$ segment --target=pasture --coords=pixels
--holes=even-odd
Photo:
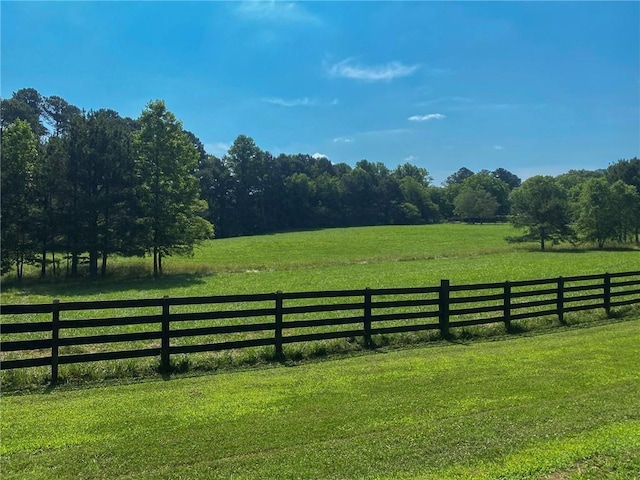
[[[566,328],[545,317],[522,326],[519,336],[506,336],[498,327],[480,332],[465,330],[447,342],[438,341],[407,349],[383,347],[366,353],[347,342],[321,346],[325,353],[351,351],[351,356],[278,366],[262,351],[183,361],[185,374],[159,379],[156,360],[113,361],[60,367],[63,380],[57,387],[45,389],[48,371],[40,368],[2,371],[3,387],[0,454],[3,479],[76,478],[346,478],[483,479],[634,478],[640,476],[640,375],[637,368],[640,327],[636,307],[606,319],[603,313],[573,313]],[[164,278],[152,279],[148,259],[114,259],[110,277],[99,281],[27,278],[21,284],[4,277],[1,304],[130,299],[346,289],[435,286],[444,278],[458,284],[524,280],[640,269],[637,249],[600,251],[563,245],[542,253],[533,245],[511,245],[503,240],[514,232],[508,225],[436,225],[411,227],[373,227],[302,232],[210,241],[198,249],[192,258],[169,258]],[[400,345],[438,339],[427,336],[401,338]],[[305,345],[287,354],[293,359],[305,358]],[[29,387],[30,394],[10,394],[8,390]],[[199,369],[216,370],[216,374],[193,376]],[[3,316],[3,324],[15,319]]]
[[[636,270],[640,267],[640,249],[599,250],[563,245],[540,252],[536,244],[509,244],[504,239],[518,232],[508,224],[473,225],[455,224],[413,226],[386,226],[320,230],[212,240],[197,248],[193,257],[170,257],[165,260],[165,277],[157,279],[151,277],[151,259],[126,258],[110,260],[111,275],[107,280],[40,280],[29,278],[19,284],[10,277],[3,279],[2,304],[50,302],[53,297],[62,301],[115,299],[215,295],[345,289],[434,286],[444,277],[454,283],[478,283]]]
[[[637,366],[640,331],[638,319],[583,328],[550,331],[544,335],[520,336],[497,342],[458,343],[376,353],[286,368],[269,368],[188,378],[108,385],[86,389],[58,388],[46,393],[3,397],[2,444],[2,479],[253,478],[557,479],[636,478],[640,475],[640,374]]]
[[[441,278],[448,278],[454,284],[516,280],[621,271],[639,267],[636,250],[595,251],[564,247],[545,252],[536,251],[535,245],[509,245],[503,239],[514,231],[507,225],[436,225],[413,227],[373,227],[302,232],[212,241],[200,248],[192,258],[172,258],[167,261],[168,275],[159,279],[152,278],[143,260],[122,259],[113,263],[113,277],[97,281],[28,281],[17,284],[6,281],[2,303],[50,303],[52,297],[66,301],[107,300],[193,296],[249,294],[280,290],[291,292],[310,290],[436,286]],[[177,357],[173,371],[210,370],[273,361],[272,346],[240,351]],[[137,359],[64,366],[61,373],[64,381],[154,374],[158,367],[156,359]],[[358,350],[361,346],[346,339],[336,339],[314,344],[287,345],[286,356],[295,359]],[[12,389],[47,382],[48,369],[37,368],[25,370],[2,372],[3,387]],[[405,343],[437,339],[437,335],[426,332],[392,339],[376,339],[376,344]],[[480,333],[484,336],[504,333],[504,329],[486,326],[459,332],[466,337]],[[538,328],[558,324],[551,319],[520,322],[520,329]],[[94,348],[66,347],[64,352],[73,354],[105,351]],[[581,323],[599,316],[584,313],[569,319],[571,323]],[[125,344],[126,349],[155,347],[155,341]],[[116,333],[128,334],[140,331],[140,326],[121,327]],[[97,328],[87,329],[87,334],[99,335],[115,332]],[[80,318],[72,312],[65,317],[71,320]],[[17,321],[10,316],[4,316],[3,322]],[[140,313],[157,314],[152,308]],[[109,312],[95,312],[93,317],[103,315]],[[47,320],[34,315],[33,321]],[[188,349],[190,340],[181,343]],[[32,334],[26,338],[33,340],[38,338]],[[229,340],[249,339],[237,336]],[[183,309],[186,314],[195,310]],[[304,316],[307,320],[319,317]]]

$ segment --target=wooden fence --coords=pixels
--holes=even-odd
[[[640,271],[620,273],[564,277],[548,279],[465,285],[452,285],[447,279],[432,287],[372,289],[241,295],[79,302],[61,302],[55,299],[52,304],[2,305],[0,311],[2,316],[0,351],[5,359],[0,364],[2,370],[50,365],[52,383],[58,381],[58,365],[107,360],[159,356],[161,369],[169,370],[172,355],[266,346],[273,346],[276,359],[284,359],[283,345],[337,338],[363,338],[365,347],[371,347],[373,335],[436,330],[445,338],[449,337],[451,328],[502,322],[509,332],[513,323],[524,319],[554,315],[564,324],[564,313],[603,308],[609,314],[612,307],[640,304]],[[78,353],[78,347],[146,341],[149,348],[117,350]],[[101,311],[97,318],[60,318],[64,312]],[[29,358],[7,358],[7,352],[31,351]],[[86,335],[82,331],[113,328],[115,332]],[[198,343],[180,342],[188,337],[201,337],[205,341]],[[154,310],[153,314],[129,315],[136,309]],[[135,326],[133,332],[117,333],[117,328]],[[30,315],[37,320],[18,322],[20,315]],[[198,306],[199,311],[179,311],[186,306]],[[102,316],[114,311],[125,316]],[[37,321],[45,315],[51,320]],[[38,332],[43,338],[31,338]]]

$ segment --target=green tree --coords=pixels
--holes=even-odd
[[[638,229],[640,226],[640,194],[636,188],[632,185],[627,184],[621,180],[617,180],[611,186],[614,207],[618,220],[616,227],[617,232],[613,239],[621,243],[633,240],[632,239],[635,233],[637,244]]]
[[[244,135],[238,135],[224,160],[230,171],[235,184],[233,189],[234,209],[234,218],[233,235],[244,235],[258,233],[263,225],[262,217],[263,209],[263,183],[265,171],[265,154],[255,143],[253,139]]]
[[[608,240],[612,241],[625,242],[630,237],[637,220],[639,209],[639,196],[634,187],[626,184],[620,180],[610,184],[605,178],[601,177],[588,180],[583,184],[577,207],[576,227],[584,240],[597,244],[598,248],[602,249]]]
[[[474,175],[474,172],[465,167],[462,167],[456,172],[446,178],[439,200],[440,210],[445,218],[452,218],[454,215],[454,211],[455,207],[454,202],[455,198],[459,195],[463,188],[463,182]]]
[[[510,190],[508,184],[498,178],[491,172],[484,170],[464,179],[460,185],[460,192],[471,190],[478,193],[478,199],[483,199],[483,208],[486,214],[486,207],[490,205],[485,201],[489,198],[482,192],[488,193],[494,198],[497,203],[496,209],[490,216],[500,215],[503,216],[508,215],[510,209],[509,198]],[[491,217],[482,217],[486,219]]]
[[[83,115],[72,118],[66,138],[66,145],[68,154],[65,183],[62,202],[63,206],[63,215],[62,219],[65,244],[65,249],[71,262],[70,276],[76,276],[83,252],[92,249],[92,244],[96,244],[94,238],[97,232],[89,230],[96,223],[95,215],[96,189],[95,182],[97,174],[91,162],[93,158],[89,154],[87,117]]]
[[[419,167],[413,165],[409,163],[404,164],[400,165],[393,171],[393,175],[397,177],[400,181],[401,180],[408,177],[413,179],[423,187],[429,187],[433,179],[432,178],[426,169]]]
[[[614,201],[611,188],[609,182],[603,177],[601,178],[594,178],[586,181],[582,186],[578,201],[576,225],[578,232],[584,240],[596,243],[599,249],[603,249],[606,239],[611,239],[615,232],[617,220],[614,208]]]
[[[43,98],[41,106],[43,116],[52,129],[53,136],[59,136],[65,133],[69,127],[72,118],[82,115],[80,109],[75,106],[70,104],[64,99],[58,96],[52,96],[45,98]]]
[[[20,119],[28,122],[36,138],[40,138],[48,132],[42,123],[41,118],[44,113],[43,107],[44,105],[44,99],[36,89],[32,88],[25,88],[14,92],[11,98],[7,99],[3,99],[0,103],[0,117],[2,126],[5,127],[14,122],[15,120]]]
[[[90,236],[87,245],[90,275],[96,277],[98,270],[98,259],[101,258],[101,275],[106,276],[108,255],[113,253],[130,254],[137,253],[135,247],[135,219],[138,214],[138,203],[135,196],[135,190],[138,180],[135,176],[135,164],[132,145],[132,132],[128,123],[113,110],[102,109],[96,112],[90,112],[87,118],[87,129],[88,167],[86,171],[84,197],[90,201],[86,217],[91,219],[88,229]]]
[[[404,210],[411,215],[411,223],[418,223],[423,222],[432,223],[438,221],[439,217],[439,208],[434,202],[431,197],[431,189],[422,184],[413,176],[405,176],[400,181],[400,186],[405,202]],[[415,213],[409,205],[416,207],[419,216],[416,218]]]
[[[516,175],[509,171],[501,167],[493,171],[492,174],[497,179],[501,180],[508,185],[510,191],[520,186],[522,182],[520,178]]]
[[[628,160],[624,159],[612,164],[606,169],[605,174],[608,180],[612,183],[618,180],[620,180],[629,185],[633,185],[640,194],[640,159],[635,157]]]
[[[230,171],[222,160],[212,155],[207,155],[199,165],[197,174],[200,182],[201,198],[207,202],[207,211],[205,218],[216,227],[216,236],[223,237],[227,237],[233,234],[233,220],[234,191],[235,185]]]
[[[519,187],[514,190],[511,195],[511,221],[514,226],[527,230],[523,236],[510,238],[509,241],[536,241],[540,243],[541,250],[545,250],[546,241],[558,242],[571,237],[572,232],[570,226],[571,217],[566,191],[557,184],[551,176],[535,176],[528,179]]]
[[[4,274],[15,264],[18,279],[22,279],[24,264],[33,262],[35,257],[35,226],[33,210],[35,194],[35,181],[38,158],[37,140],[28,122],[19,118],[2,130],[2,161],[1,180],[0,221],[2,261],[1,269]]]
[[[449,186],[455,184],[460,184],[466,179],[474,175],[473,171],[465,167],[462,167],[457,171],[453,174],[447,177],[445,181],[445,186]]]
[[[498,202],[494,196],[485,190],[476,190],[469,188],[462,190],[454,200],[455,209],[454,211],[456,215],[467,222],[484,221],[495,217],[496,212],[499,206]]]
[[[67,192],[68,146],[68,138],[60,136],[53,136],[48,139],[41,157],[41,164],[36,177],[36,188],[37,194],[36,205],[37,217],[36,221],[41,255],[40,265],[42,278],[46,275],[48,262],[47,255],[51,252],[51,263],[54,275],[58,274],[56,255],[62,242],[62,236],[64,229],[66,212],[65,207],[65,200]]]
[[[611,165],[606,169],[605,174],[608,180],[613,183],[619,180],[634,187],[639,196],[640,194],[640,159],[636,157],[628,160],[623,159]],[[635,218],[632,222],[635,235],[635,239],[636,243],[640,243],[640,214],[636,214]]]
[[[140,221],[142,229],[140,243],[145,250],[152,253],[154,276],[162,275],[164,257],[175,253],[186,254],[191,253],[195,244],[213,235],[213,226],[200,216],[206,209],[206,203],[199,198],[199,184],[196,175],[199,153],[191,140],[184,132],[181,124],[160,99],[149,103],[142,113],[139,119],[140,130],[134,133],[134,138],[138,163],[137,173],[141,180],[139,196],[143,216]]]

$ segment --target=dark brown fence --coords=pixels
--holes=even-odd
[[[0,364],[2,370],[50,365],[52,382],[58,381],[58,365],[107,360],[159,356],[161,369],[169,369],[172,355],[267,346],[273,346],[276,359],[284,359],[283,344],[341,338],[362,338],[366,347],[373,346],[372,336],[431,330],[436,330],[446,339],[453,328],[502,322],[509,332],[515,321],[553,315],[563,323],[565,313],[602,308],[609,314],[612,307],[640,304],[640,271],[621,273],[563,277],[549,279],[453,286],[447,279],[433,287],[372,289],[218,296],[84,302],[61,302],[54,300],[52,304],[2,305],[0,309],[2,315],[0,351],[5,359]],[[126,349],[102,351],[84,351],[93,345],[124,344]],[[11,352],[31,351],[29,358],[11,358]],[[95,318],[73,318],[92,310]],[[21,315],[31,316],[31,322],[17,322]],[[142,343],[146,348],[131,349],[131,344]],[[130,315],[136,310],[144,310],[140,315]]]

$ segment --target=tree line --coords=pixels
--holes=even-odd
[[[80,264],[87,263],[90,276],[106,275],[109,255],[153,257],[154,275],[160,275],[165,256],[190,253],[198,242],[214,236],[227,237],[300,229],[390,224],[421,224],[455,220],[477,222],[508,220],[525,229],[525,234],[511,241],[538,241],[544,250],[546,242],[566,240],[592,242],[602,248],[608,240],[621,243],[637,240],[640,221],[640,159],[621,160],[600,171],[572,171],[556,177],[534,177],[524,181],[504,168],[474,172],[464,167],[448,177],[442,186],[436,186],[426,169],[407,163],[391,170],[380,162],[359,161],[353,166],[306,154],[282,154],[275,156],[257,146],[252,138],[240,134],[222,158],[207,154],[201,141],[185,128],[160,99],[149,103],[137,119],[122,117],[112,109],[84,112],[57,96],[45,97],[28,87],[1,101],[2,155],[1,225],[2,274],[14,269],[19,279],[26,264],[38,265],[42,275],[59,274],[63,264],[67,275],[77,275]]]

